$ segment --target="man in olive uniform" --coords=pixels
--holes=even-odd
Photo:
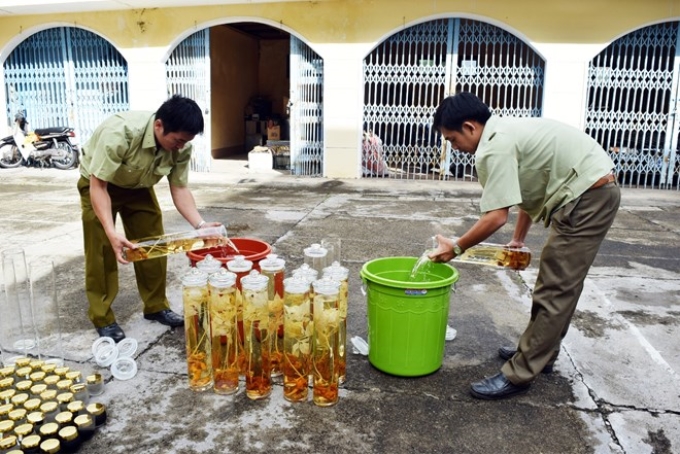
[[[559,352],[561,341],[566,334],[581,293],[586,275],[617,213],[620,201],[620,192],[612,172],[615,164],[597,142],[580,130],[552,120],[540,118],[509,118],[492,116],[488,107],[477,97],[469,93],[461,93],[444,99],[435,113],[434,126],[455,149],[475,155],[477,173],[483,190],[480,202],[481,217],[465,234],[454,240],[438,236],[439,246],[429,257],[436,261],[448,261],[489,237],[507,222],[510,207],[517,206],[520,210],[510,246],[521,248],[532,223],[541,221],[552,228],[541,255],[537,279],[532,297],[532,307],[530,320],[516,347],[500,347],[499,356],[507,361],[498,374],[472,384],[471,392],[474,397],[485,399],[498,399],[525,392],[534,378],[541,372],[550,372]]]
[[[188,187],[188,175],[192,148],[190,141],[205,129],[201,109],[193,100],[176,95],[162,104],[156,112],[131,111],[114,114],[102,123],[83,147],[80,168],[81,176],[77,185],[81,200],[85,258],[85,284],[89,307],[88,314],[99,335],[111,337],[117,342],[125,338],[125,334],[117,323],[111,306],[118,292],[118,263],[127,264],[122,249],[135,247],[127,238],[136,239],[164,234],[162,214],[153,187],[163,176],[167,177],[173,202],[180,214],[196,229],[207,225],[197,210],[194,198]],[[170,310],[166,292],[167,257],[134,262],[134,267],[137,285],[144,307],[144,317],[172,327],[183,326],[183,317]],[[115,220],[120,215],[125,235],[116,231]]]

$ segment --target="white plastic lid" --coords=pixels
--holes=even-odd
[[[136,339],[131,338],[127,337],[119,342],[117,346],[119,351],[118,358],[127,357],[132,357],[136,352],[138,347],[138,343]]]
[[[119,353],[118,347],[114,344],[115,345],[106,345],[98,349],[95,355],[95,360],[97,364],[101,367],[107,367],[111,365],[118,357]]]
[[[100,337],[94,341],[92,345],[92,353],[95,357],[97,353],[97,351],[101,348],[102,348],[107,345],[111,345],[115,346],[115,342],[113,338],[109,337]]]
[[[326,256],[328,251],[318,243],[314,243],[309,247],[304,249],[304,255],[309,257],[316,258],[321,258]]]
[[[241,273],[250,271],[252,269],[253,263],[252,261],[248,260],[242,255],[235,255],[233,260],[226,262],[227,269],[235,273]]]
[[[111,371],[113,376],[118,380],[127,380],[131,379],[136,375],[138,368],[135,360],[129,357],[118,357],[111,366]]]

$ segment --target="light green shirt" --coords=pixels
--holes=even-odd
[[[166,175],[172,186],[185,187],[188,183],[188,175],[192,148],[190,142],[180,151],[170,151],[157,147],[153,125],[156,115],[152,112],[130,111],[114,114],[97,127],[89,141],[84,145],[80,168],[81,175],[89,180],[90,174],[102,180],[123,188],[149,188],[159,182]]]
[[[542,220],[548,227],[552,213],[581,195],[598,180],[614,168],[614,163],[598,143],[588,135],[574,127],[552,120],[541,118],[509,118],[492,116],[485,125],[476,153],[476,168],[483,191],[480,203],[481,212],[485,212],[516,205],[528,213],[534,222]]]

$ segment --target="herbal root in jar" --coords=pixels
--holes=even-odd
[[[338,302],[340,282],[329,279],[320,279],[313,283],[314,292],[313,307],[313,319],[314,323],[312,349],[313,401],[317,406],[331,406],[338,402],[338,382],[339,378],[338,363],[338,337],[340,320]]]
[[[243,321],[243,298],[241,281],[242,277],[246,277],[253,267],[253,262],[247,259],[242,255],[236,255],[234,258],[226,263],[227,270],[236,274],[237,277],[236,282],[236,297],[239,337],[239,366],[241,375],[245,375],[246,362],[245,351],[245,337]]]
[[[292,277],[284,280],[284,336],[283,349],[284,359],[282,364],[283,380],[284,387],[283,391],[285,399],[292,402],[306,401],[308,396],[308,384],[310,372],[310,358],[313,327],[311,316],[310,286],[305,279],[298,277]]]
[[[198,392],[210,389],[213,385],[210,336],[209,299],[207,282],[208,276],[203,272],[194,268],[182,277],[183,287],[183,300],[185,324],[185,335],[189,384],[189,388]]]
[[[243,292],[243,317],[245,336],[245,345],[246,367],[245,373],[246,383],[246,394],[248,398],[255,400],[265,398],[270,395],[272,387],[271,376],[271,334],[269,330],[269,315],[267,285],[268,287],[268,278],[255,270],[241,280]]]
[[[259,264],[262,274],[268,277],[269,330],[272,334],[272,348],[271,361],[272,377],[281,376],[281,364],[283,359],[284,315],[283,304],[284,306],[284,287],[285,261],[281,259],[275,254],[269,254]]]
[[[333,264],[323,270],[323,277],[338,281],[340,284],[338,298],[338,306],[340,319],[338,337],[338,362],[339,384],[343,384],[346,379],[346,353],[348,298],[348,282],[349,270],[341,266],[338,262],[334,262]]]
[[[236,275],[222,268],[209,277],[210,304],[211,345],[213,376],[213,391],[218,394],[232,394],[238,391],[239,369],[239,349],[238,326],[236,295]]]

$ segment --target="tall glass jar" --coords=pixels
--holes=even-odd
[[[270,361],[272,334],[269,329],[268,286],[268,278],[254,269],[248,276],[244,276],[241,281],[243,296],[243,315],[245,343],[246,369],[245,373],[246,385],[246,394],[248,398],[255,400],[266,398],[270,395],[272,387],[271,374],[271,365]]]
[[[239,369],[238,361],[239,349],[237,308],[236,299],[236,274],[222,268],[209,276],[211,345],[213,376],[213,388],[216,394],[232,394],[238,391]]]
[[[310,267],[314,269],[319,273],[321,273],[322,269],[327,266],[327,250],[319,244],[317,243],[311,245],[303,250],[304,254],[304,263]]]
[[[340,282],[325,278],[314,282],[313,317],[314,324],[312,348],[313,402],[319,406],[331,406],[338,402],[338,382],[339,378],[338,357],[338,350],[339,316],[338,303]]]
[[[348,282],[349,270],[338,263],[340,262],[335,262],[330,266],[323,269],[323,277],[340,282],[338,301],[339,319],[338,346],[338,355],[339,383],[342,384],[346,381],[346,354],[347,324],[348,302]]]
[[[209,276],[196,268],[192,268],[182,278],[186,345],[189,382],[189,388],[195,391],[205,391],[213,387],[210,335],[209,296],[207,281]]]
[[[60,312],[56,282],[56,275],[53,262],[49,260],[34,260],[29,263],[29,278],[32,304],[34,311],[34,318],[38,342],[38,352],[41,358],[45,363],[63,366],[64,362],[64,353],[62,345]]]
[[[282,365],[283,379],[283,394],[285,399],[292,402],[306,401],[308,394],[308,383],[310,372],[311,347],[313,328],[311,312],[310,285],[304,278],[294,276],[284,279],[284,344],[283,348],[284,358]]]
[[[240,374],[244,376],[246,367],[245,348],[245,338],[243,320],[243,300],[241,279],[249,274],[253,267],[253,262],[247,259],[242,255],[236,255],[234,258],[226,263],[227,269],[237,275],[236,286],[236,297],[238,325],[239,339],[239,355],[239,362]]]
[[[0,350],[2,350],[4,366],[13,365],[16,358],[25,357],[29,354],[34,352],[37,345],[37,334],[35,330],[33,308],[31,303],[28,270],[24,250],[20,248],[11,248],[2,251],[1,255],[4,284],[4,294],[0,302]]]
[[[281,375],[281,367],[283,352],[284,324],[284,289],[285,267],[285,261],[281,259],[275,254],[268,254],[259,264],[262,275],[267,276],[269,280],[268,285],[269,329],[272,334],[272,344],[271,367],[273,377]]]

